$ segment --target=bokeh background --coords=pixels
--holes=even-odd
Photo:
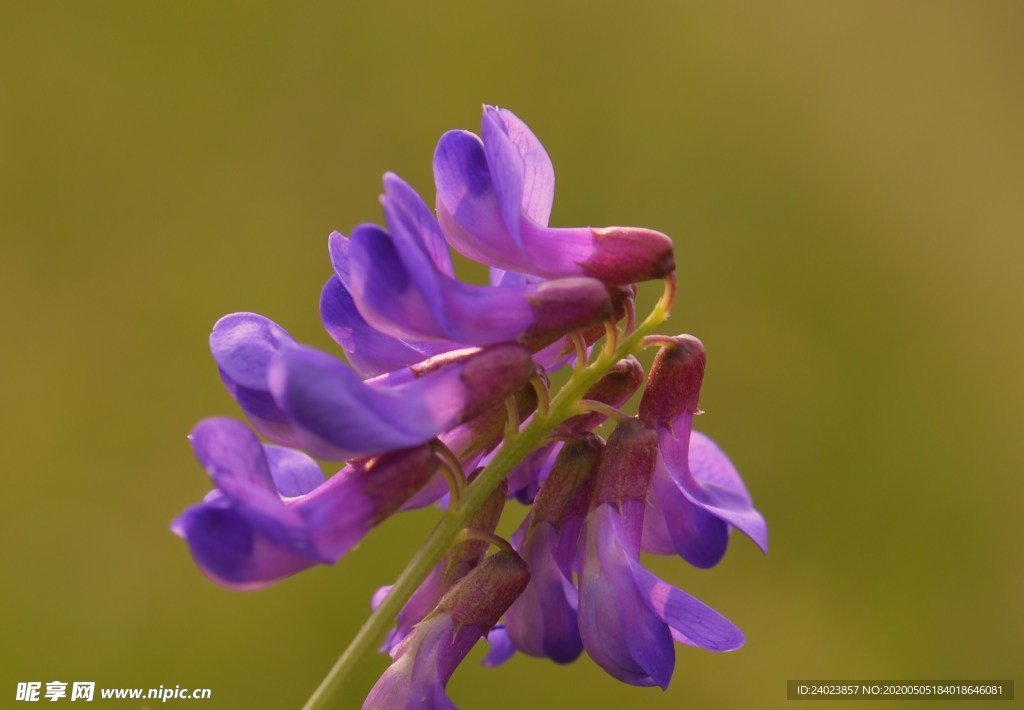
[[[301,706],[367,615],[370,592],[393,579],[434,521],[429,511],[391,521],[334,568],[316,569],[256,594],[231,594],[201,578],[167,523],[209,487],[184,438],[198,418],[239,413],[220,385],[205,339],[215,318],[237,309],[264,312],[307,342],[330,349],[317,317],[318,293],[329,272],[326,235],[379,217],[379,175],[393,169],[428,194],[434,141],[448,128],[476,128],[483,101],[510,107],[534,128],[551,154],[559,177],[553,224],[638,224],[660,229],[676,239],[681,289],[670,331],[697,333],[710,351],[701,424],[736,460],[772,530],[769,557],[738,536],[724,562],[712,571],[691,570],[678,560],[652,559],[653,569],[733,618],[749,636],[744,650],[721,656],[679,646],[676,676],[668,692],[621,686],[584,658],[567,668],[520,656],[496,671],[467,661],[449,685],[460,708],[768,708],[785,706],[785,680],[793,678],[1013,678],[1024,668],[1021,536],[1024,259],[1024,4],[1017,2],[525,2],[515,3],[31,2],[0,5],[0,287],[4,514],[0,698],[13,704],[16,681],[95,680],[99,685],[211,687],[216,708],[288,708]],[[386,663],[367,662],[343,706],[355,708]]]

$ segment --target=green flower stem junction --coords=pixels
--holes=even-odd
[[[446,511],[425,542],[399,576],[389,593],[364,624],[304,706],[304,710],[317,710],[333,707],[332,700],[345,684],[363,657],[376,652],[406,602],[450,548],[471,517],[520,461],[544,443],[557,426],[567,419],[582,413],[581,401],[587,391],[603,377],[620,360],[644,349],[644,341],[668,316],[675,289],[672,277],[666,280],[663,295],[646,319],[628,334],[618,334],[614,325],[610,325],[604,347],[594,361],[583,367],[576,367],[566,383],[544,408],[539,408],[523,427],[509,433],[500,449],[472,483],[462,489],[458,502]]]

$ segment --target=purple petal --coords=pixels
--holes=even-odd
[[[519,229],[524,187],[523,182],[525,167],[519,151],[508,135],[506,127],[497,111],[490,107],[485,107],[482,120],[482,140],[494,191],[497,197],[498,206],[505,226],[508,231],[518,243]]]
[[[557,560],[556,551],[559,545],[559,535],[552,524],[542,521],[533,525],[520,552],[530,568],[530,583],[506,613],[506,630],[515,647],[532,656],[549,657],[558,663],[568,663],[578,657],[583,647],[577,622],[576,609],[578,596],[571,579],[571,570],[568,576]]]
[[[347,288],[349,284],[349,240],[338,232],[334,231],[329,235],[328,248],[331,262],[337,276],[343,285]]]
[[[221,500],[189,507],[172,525],[172,530],[186,540],[197,565],[204,574],[219,585],[238,591],[256,590],[314,565],[314,560],[262,534],[244,516]]]
[[[251,313],[235,313],[221,318],[215,325],[210,337],[211,350],[226,388],[259,432],[278,443],[291,446],[299,445],[300,441],[289,425],[287,416],[274,401],[268,390],[267,375],[270,363],[281,348],[296,342],[279,326],[265,317]]]
[[[688,499],[699,507],[743,532],[766,553],[768,545],[767,527],[763,517],[753,506],[751,498],[737,471],[725,454],[707,436],[695,431],[689,436],[687,428],[681,426],[675,434],[666,427],[658,426],[660,454],[674,482]]]
[[[387,174],[384,179],[385,193],[381,199],[395,252],[404,265],[407,277],[415,286],[415,290],[443,331],[447,331],[446,313],[443,302],[441,276],[442,270],[438,268],[435,259],[440,251],[448,252],[433,215],[415,192],[399,178],[392,174]],[[450,262],[447,266],[450,273]]]
[[[353,367],[362,377],[372,377],[419,362],[430,356],[425,349],[420,349],[400,339],[382,333],[368,324],[359,312],[351,295],[336,275],[328,280],[322,292],[320,308],[322,322],[330,335],[342,348]]]
[[[277,492],[283,497],[298,497],[309,493],[324,483],[326,479],[318,464],[307,455],[295,449],[265,444],[263,448]]]
[[[354,230],[351,245],[352,294],[359,311],[369,324],[378,330],[399,338],[419,340],[437,340],[483,345],[513,340],[552,338],[599,320],[610,309],[607,292],[600,282],[589,279],[565,279],[538,284],[497,288],[467,285],[438,273],[433,274],[442,297],[435,303],[416,287],[417,281],[409,272],[391,235],[378,228],[364,225]]]
[[[672,628],[674,638],[680,642],[717,652],[730,651],[740,648],[745,640],[742,631],[718,612],[694,598],[660,579],[633,560],[632,565],[633,575],[641,591],[656,614]]]
[[[643,549],[656,554],[678,554],[691,564],[700,568],[709,568],[717,564],[725,554],[729,538],[729,528],[725,522],[690,501],[678,487],[659,457],[648,496],[649,506],[644,518]]]
[[[612,505],[600,505],[588,515],[584,534],[585,548],[581,561],[579,606],[578,615],[580,632],[584,647],[593,660],[615,678],[630,684],[643,686],[656,685],[666,688],[671,678],[675,659],[672,637],[666,624],[652,609],[632,573],[633,558],[631,536],[629,529],[636,524],[618,511]],[[632,507],[628,502],[623,507]]]
[[[445,237],[454,248],[469,258],[501,268],[514,269],[514,264],[522,260],[521,247],[517,234],[510,232],[504,220],[482,141],[475,135],[466,131],[449,131],[441,137],[434,155],[434,175],[437,192],[437,213]]]
[[[421,281],[436,281],[441,277],[435,272],[422,272],[415,275],[411,274],[390,234],[374,225],[360,225],[353,230],[350,246],[350,287],[357,306],[364,319],[375,328],[394,337],[424,340],[450,340],[445,327],[447,319],[441,300],[428,298],[418,287]]]
[[[421,624],[393,653],[394,662],[384,673],[370,692],[363,706],[363,710],[457,710],[443,689],[455,668],[468,653],[481,635],[479,628],[468,624],[455,631],[451,617],[446,614],[438,614]]]
[[[191,431],[190,440],[197,458],[207,471],[222,494],[237,514],[245,519],[262,534],[284,545],[299,548],[307,546],[308,536],[301,517],[281,501],[263,446],[252,432],[242,423],[226,418],[214,418],[202,421]]]
[[[341,362],[312,348],[297,345],[284,350],[271,369],[270,383],[276,402],[290,415],[295,426],[308,435],[307,447],[324,458],[349,458],[409,447],[422,443],[455,426],[465,417],[471,417],[518,389],[534,372],[529,353],[519,346],[503,345],[484,350],[467,359],[426,375],[407,384],[390,387],[375,387],[364,382]]]
[[[449,248],[439,227],[434,213],[411,187],[395,174],[389,172],[384,175],[385,194],[382,199],[385,215],[390,229],[403,249],[402,256],[408,259],[403,247],[408,246],[415,249],[416,254],[413,258],[419,259],[418,252],[425,254],[434,270],[445,276],[454,277],[454,269]],[[398,233],[402,233],[402,238],[398,238]],[[416,267],[409,265],[411,271]]]
[[[281,348],[296,342],[285,330],[272,321],[258,314],[242,312],[227,315],[217,321],[210,336],[210,347],[214,358],[223,375],[239,386],[252,390],[266,391],[266,373],[271,360]]]
[[[509,138],[518,151],[524,167],[522,193],[522,208],[530,219],[540,225],[546,225],[550,217],[554,194],[555,178],[551,160],[542,145],[530,129],[517,117],[511,112],[505,109],[496,109],[503,122]]]
[[[508,661],[515,653],[516,649],[509,638],[507,631],[502,624],[498,624],[487,636],[487,640],[489,645],[489,650],[481,664],[486,667],[496,667],[501,665]]]

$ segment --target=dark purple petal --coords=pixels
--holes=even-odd
[[[446,238],[455,249],[472,259],[498,267],[516,270],[513,265],[523,259],[517,234],[509,232],[502,215],[502,211],[492,179],[482,141],[475,135],[467,131],[449,131],[442,136],[435,151],[433,166],[437,198],[438,218]]]
[[[207,471],[217,487],[238,513],[264,534],[286,545],[302,545],[307,537],[301,517],[285,506],[278,493],[263,446],[252,432],[240,422],[225,418],[214,418],[201,421],[190,434],[190,442],[197,458]]]
[[[350,287],[357,306],[364,319],[375,328],[394,337],[422,340],[451,340],[445,327],[448,320],[441,301],[428,299],[418,287],[420,281],[438,282],[440,276],[431,272],[411,274],[390,234],[375,225],[360,225],[353,230],[350,245]]]
[[[633,549],[631,528],[637,527],[643,514],[642,503],[632,501],[622,505],[632,511],[627,514],[621,513],[611,505],[598,505],[588,516],[583,536],[585,546],[581,556],[580,584],[578,616],[580,632],[584,647],[590,657],[613,677],[633,685],[667,687],[673,671],[675,659],[672,637],[667,625],[653,610],[639,587],[632,570],[633,561],[639,553]]]
[[[576,659],[583,650],[576,615],[578,595],[572,580],[571,571],[563,568],[558,562],[559,533],[551,523],[541,521],[532,526],[520,551],[530,569],[530,583],[505,614],[506,630],[515,647],[531,656],[548,657],[559,663],[567,663]]]
[[[637,585],[658,617],[671,627],[673,638],[680,642],[717,652],[732,651],[743,646],[745,639],[741,630],[719,613],[696,599],[660,579],[633,560],[632,569]]]
[[[350,364],[362,377],[372,377],[422,361],[433,353],[427,350],[381,332],[369,325],[359,312],[351,295],[336,275],[327,281],[321,295],[320,309],[322,322],[330,335],[343,349]]]
[[[725,522],[690,501],[678,487],[659,457],[648,497],[649,506],[644,518],[643,549],[656,554],[677,554],[694,566],[701,568],[709,568],[717,564],[725,554],[729,538],[729,527]]]
[[[172,531],[186,540],[197,565],[204,574],[217,584],[233,590],[244,591],[259,589],[314,565],[315,560],[263,534],[244,516],[222,499],[187,508],[172,525]]]
[[[496,667],[501,665],[508,661],[515,653],[516,649],[509,638],[507,631],[503,624],[498,624],[487,636],[489,650],[481,664],[486,667]]]
[[[601,319],[609,309],[607,292],[600,282],[590,279],[565,279],[530,285],[495,288],[469,285],[435,272],[431,282],[438,286],[439,300],[419,290],[419,283],[429,279],[411,273],[391,235],[377,227],[362,225],[353,232],[350,255],[351,259],[352,294],[359,311],[368,323],[378,330],[398,338],[418,340],[433,340],[482,345],[514,340],[552,339]]]
[[[385,193],[381,199],[388,225],[410,270],[426,269],[428,265],[439,274],[454,278],[454,270],[449,249],[433,212],[416,192],[404,181],[392,172],[384,175]],[[421,254],[427,257],[427,263],[422,263]]]
[[[503,122],[509,139],[516,148],[522,160],[524,169],[521,206],[526,215],[539,225],[547,225],[550,215],[554,196],[555,178],[552,163],[541,143],[527,126],[511,112],[505,109],[495,109],[488,107],[484,111],[496,111]]]
[[[376,387],[365,383],[341,362],[319,351],[304,346],[294,346],[284,350],[271,369],[270,384],[276,401],[290,416],[294,425],[308,435],[307,447],[323,457],[352,458],[411,446],[425,442],[513,393],[527,381],[533,372],[532,361],[524,347],[508,344],[486,349],[464,360],[405,384],[392,387]]]
[[[698,432],[692,432],[692,437],[684,426],[679,428],[674,433],[666,427],[659,427],[659,448],[666,467],[676,485],[688,499],[708,513],[739,529],[766,553],[768,545],[767,527],[763,517],[753,506],[751,498],[733,464],[709,438]]]
[[[450,261],[439,269],[437,261],[441,259],[441,254],[447,255],[447,248],[433,215],[420,198],[407,184],[395,175],[387,174],[384,179],[385,193],[381,199],[389,229],[393,248],[405,267],[405,273],[415,286],[415,290],[443,331],[448,331],[447,315],[443,300],[441,277],[445,270],[451,275]],[[362,236],[357,238],[354,233],[354,241],[363,240]]]

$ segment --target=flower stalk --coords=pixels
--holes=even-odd
[[[616,362],[643,350],[645,338],[668,318],[674,293],[674,283],[666,278],[662,296],[645,320],[627,335],[619,337],[612,349],[602,348],[592,363],[575,368],[566,384],[549,402],[546,411],[537,411],[526,425],[517,431],[510,432],[500,450],[470,485],[464,488],[457,508],[453,505],[439,521],[425,542],[399,576],[391,590],[363,625],[304,706],[304,710],[330,708],[362,659],[375,653],[408,599],[449,549],[470,518],[520,461],[544,443],[545,439],[564,421],[579,413],[580,403],[588,390],[610,371]]]

